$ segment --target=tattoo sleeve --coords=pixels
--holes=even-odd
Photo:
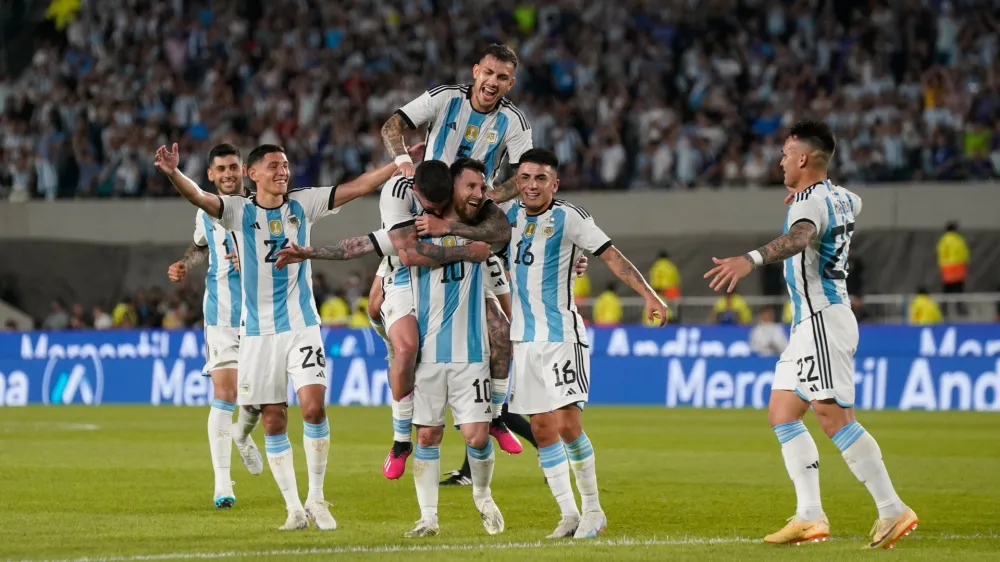
[[[488,215],[477,224],[473,225],[455,221],[449,223],[450,233],[471,240],[475,240],[497,245],[506,245],[511,239],[511,228],[510,223],[501,209],[495,205],[489,205]]]
[[[343,240],[335,244],[312,249],[310,253],[310,259],[329,260],[351,260],[374,252],[375,248],[373,243],[369,236],[361,236]]]
[[[421,241],[417,241],[415,247],[416,253],[434,262],[433,265],[438,265],[460,261],[475,261],[473,256],[472,249],[468,246],[452,246],[448,247],[431,244]]]
[[[511,200],[519,196],[519,190],[516,181],[516,174],[498,186],[496,186],[487,192],[487,194],[494,202],[501,203]]]
[[[613,245],[600,255],[601,259],[605,262],[618,279],[625,283],[641,296],[645,295],[652,292],[652,290],[642,275],[628,259],[615,247]]]
[[[192,268],[206,261],[209,254],[209,250],[207,246],[204,247],[191,244],[184,254],[183,261],[188,269]]]
[[[781,261],[798,254],[806,249],[816,233],[816,228],[813,223],[806,221],[800,221],[791,226],[788,232],[757,250],[762,255],[764,264]]]
[[[399,114],[393,114],[386,122],[381,129],[381,133],[384,144],[387,150],[393,158],[407,154],[407,150],[404,139],[404,131],[406,126]]]

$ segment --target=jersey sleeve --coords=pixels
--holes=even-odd
[[[795,224],[799,222],[811,222],[816,228],[817,233],[821,233],[826,229],[828,220],[828,212],[822,198],[814,196],[794,200],[788,211],[787,224],[789,229]]]
[[[531,131],[526,119],[519,119],[509,130],[506,141],[506,146],[508,153],[508,161],[512,167],[516,168],[522,155],[532,148],[532,136]]]
[[[307,220],[315,221],[324,217],[335,214],[339,211],[339,207],[334,207],[335,199],[336,186],[330,186],[326,187],[315,187],[292,191],[288,194],[289,199],[297,201],[303,206]]]
[[[399,225],[409,222],[414,220],[413,207],[413,179],[397,175],[384,185],[380,194],[379,208],[383,227],[390,230]]]
[[[423,94],[396,110],[396,112],[411,129],[417,129],[420,125],[432,121],[439,110],[441,102],[448,97],[440,94],[435,95],[426,90]]]
[[[386,228],[383,228],[368,235],[373,244],[376,253],[380,258],[388,256],[397,256],[398,253],[391,240],[388,233],[390,229]]]
[[[862,208],[862,199],[856,194],[852,192],[848,192],[852,206],[853,214],[856,216],[860,215]]]
[[[596,224],[592,216],[581,208],[573,206],[565,207],[567,235],[573,243],[593,255],[599,256],[612,245],[610,238]]]
[[[193,243],[199,247],[206,247],[208,244],[207,236],[205,228],[205,222],[202,218],[204,211],[199,210],[196,214],[194,234],[193,235]]]
[[[221,225],[226,231],[237,231],[241,230],[241,223],[243,214],[243,210],[248,201],[243,196],[221,196],[220,200],[222,204],[222,216],[218,219],[211,217],[214,222]]]
[[[484,288],[493,292],[494,295],[502,295],[510,293],[510,287],[501,258],[497,255],[491,255],[484,264],[486,273],[483,277],[484,281]]]

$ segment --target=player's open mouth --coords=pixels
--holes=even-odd
[[[494,87],[484,86],[481,90],[482,96],[488,98],[492,98],[496,96],[498,92],[498,89]]]
[[[467,200],[467,205],[471,206],[472,207],[477,208],[481,205],[481,200],[476,199],[478,200]]]

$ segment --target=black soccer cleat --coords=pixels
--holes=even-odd
[[[439,485],[442,486],[468,486],[472,484],[471,477],[463,474],[459,471],[455,470],[447,473],[449,477],[441,481]]]

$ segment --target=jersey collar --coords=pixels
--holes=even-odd
[[[537,217],[543,215],[551,210],[555,206],[556,199],[553,197],[548,206],[542,211],[536,214],[530,214],[530,213],[525,206],[525,213],[527,217]]]

